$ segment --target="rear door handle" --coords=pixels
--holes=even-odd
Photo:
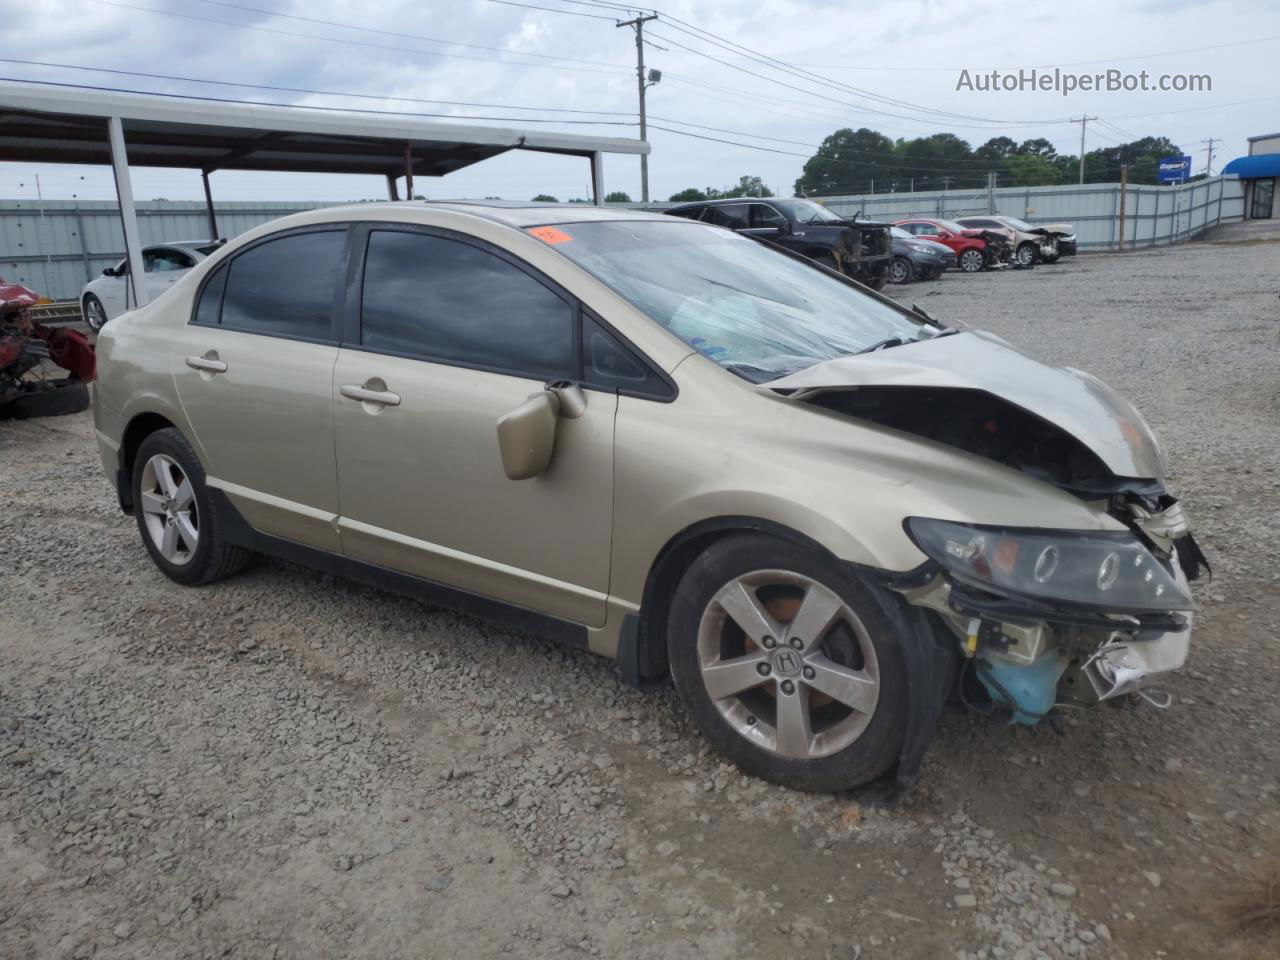
[[[401,399],[400,395],[386,390],[376,390],[358,385],[351,384],[340,386],[340,393],[343,397],[368,403],[372,403],[387,406],[400,406]]]
[[[225,372],[228,368],[226,363],[219,360],[202,357],[187,357],[185,361],[186,365],[192,369],[214,373],[220,373]]]

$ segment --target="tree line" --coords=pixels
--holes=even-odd
[[[976,148],[953,133],[940,133],[912,139],[891,139],[875,130],[843,128],[827,137],[804,167],[794,186],[796,194],[817,196],[853,193],[974,188],[986,187],[989,173],[997,174],[997,186],[1036,186],[1078,182],[1080,156],[1059,154],[1049,139],[1033,138],[1019,142],[1007,136],[995,136]],[[1155,184],[1158,158],[1181,154],[1180,148],[1166,137],[1148,137],[1126,143],[1104,146],[1085,153],[1084,182],[1113,182],[1119,179],[1121,164],[1127,164],[1129,182]]]

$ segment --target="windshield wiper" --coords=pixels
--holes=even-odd
[[[899,335],[896,335],[879,341],[861,350],[857,351],[856,355],[865,354],[904,345],[911,343],[916,343],[921,341],[914,339],[906,339]]]

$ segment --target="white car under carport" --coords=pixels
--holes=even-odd
[[[198,240],[194,241],[178,241],[145,247],[142,251],[148,299],[154,299],[203,259],[221,246],[221,242]],[[83,316],[89,327],[96,333],[108,321],[135,306],[128,281],[128,263],[126,257],[114,266],[103,269],[103,275],[87,283],[82,290],[80,299]]]

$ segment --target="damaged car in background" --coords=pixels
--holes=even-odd
[[[903,788],[915,782],[943,706],[951,699],[1008,722],[1053,722],[1059,708],[1140,698],[1166,706],[1159,682],[1185,662],[1196,605],[1188,585],[1205,567],[1151,431],[1133,406],[1088,373],[1049,366],[994,336],[942,323],[781,247],[696,221],[616,208],[417,201],[310,211],[250,231],[198,264],[164,296],[105,325],[98,342],[99,380],[93,410],[102,462],[155,565],[172,580],[195,587],[232,575],[260,552],[496,619],[618,660],[624,680],[641,687],[673,681],[698,731],[746,772],[802,790],[838,791],[890,776]],[[311,281],[280,286],[278,276],[301,268]]]
[[[1074,228],[1069,224],[1051,224],[1037,227],[1017,218],[1003,215],[959,217],[955,221],[966,228],[1002,232],[1008,236],[1014,248],[1014,262],[1024,267],[1036,263],[1054,263],[1064,254],[1074,255],[1077,249]]]
[[[879,291],[894,277],[894,253],[889,224],[863,219],[860,212],[847,219],[809,198],[769,198],[723,199],[678,205],[663,211],[669,215],[715,224],[798,253]]]

